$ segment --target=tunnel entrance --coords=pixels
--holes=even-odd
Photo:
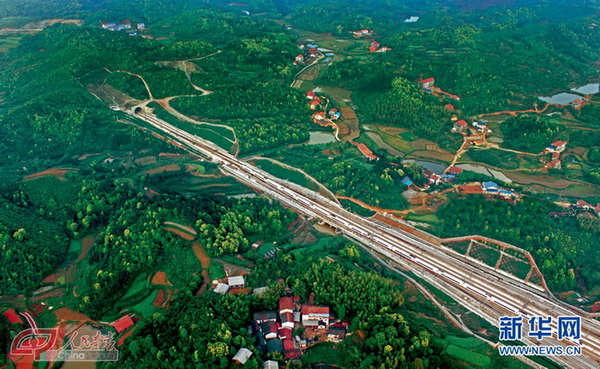
[[[134,110],[134,114],[138,114],[142,113],[142,108],[140,107],[136,107]]]

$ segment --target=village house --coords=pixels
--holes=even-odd
[[[138,30],[142,30],[145,29],[145,23],[137,23],[137,28]]]
[[[102,22],[101,25],[102,28],[112,31],[116,31],[127,30],[132,28],[132,23],[128,20],[124,20],[118,24],[114,22]]]
[[[407,176],[406,176],[401,179],[401,182],[408,187],[409,186],[413,184],[413,181]]]
[[[499,189],[499,185],[494,182],[490,181],[487,181],[482,183],[482,188],[484,192],[484,193],[493,194],[497,194]]]
[[[379,47],[380,47],[380,43],[376,41],[373,41],[370,46],[369,50],[370,52],[374,52],[378,51]]]
[[[315,97],[315,93],[313,91],[309,91],[306,93],[306,97],[311,100]]]
[[[581,99],[578,99],[574,100],[571,104],[575,109],[579,109],[583,105],[583,101]]]
[[[314,96],[311,100],[309,104],[311,110],[316,110],[317,106],[318,106],[321,104],[321,100],[318,96]]]
[[[463,120],[459,120],[454,123],[452,130],[454,132],[462,132],[466,129],[468,125],[467,122]]]
[[[483,132],[487,130],[487,123],[482,121],[474,121],[472,124],[476,129]]]
[[[253,354],[249,349],[245,348],[240,348],[232,359],[233,361],[242,365],[244,365],[246,362],[252,355]]]
[[[328,328],[327,333],[327,340],[330,342],[338,343],[344,340],[346,336],[347,332],[347,324],[343,323],[336,323]]]
[[[546,148],[547,153],[548,152],[556,152],[560,153],[560,152],[564,151],[565,148],[567,143],[566,141],[555,141],[550,145]]]
[[[373,152],[364,144],[351,141],[350,143],[354,145],[358,148],[362,155],[366,157],[369,160],[379,160],[379,157],[373,154]]]
[[[315,327],[324,328],[329,325],[330,311],[329,307],[324,306],[310,305],[303,305],[301,310],[302,318],[302,324],[306,327]]]
[[[435,83],[435,79],[433,78],[429,78],[419,81],[419,84],[420,88],[428,90],[430,90],[432,86],[433,87]]]
[[[253,318],[254,322],[259,324],[265,322],[270,322],[268,321],[276,322],[277,318],[277,315],[275,311],[261,311],[263,312],[258,312],[253,314]]]
[[[375,52],[387,52],[392,50],[392,48],[385,46],[380,48]]]
[[[451,104],[447,104],[443,106],[445,107],[444,108],[448,110],[453,111],[455,110],[455,107]]]
[[[228,277],[228,284],[230,288],[243,288],[245,287],[245,283],[244,278],[243,276],[231,276],[233,277]]]
[[[300,63],[304,62],[304,56],[300,54],[295,57],[295,61],[298,63]]]
[[[227,293],[229,289],[229,285],[225,283],[218,283],[214,290],[215,293],[223,294]]]
[[[263,363],[263,369],[279,369],[279,363],[276,361],[270,360],[268,360]]]
[[[578,210],[587,211],[591,211],[594,207],[590,204],[583,200],[578,200],[575,205],[576,206]]]

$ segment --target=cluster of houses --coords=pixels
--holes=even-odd
[[[387,52],[392,50],[392,48],[384,46],[382,47],[379,42],[375,41],[373,41],[370,46],[369,49],[370,52]]]
[[[220,294],[233,293],[245,292],[245,284],[244,275],[236,276],[227,277],[226,280],[217,283],[213,291]]]
[[[450,119],[454,122],[453,125],[452,132],[456,132],[460,133],[464,132],[468,129],[471,129],[473,133],[490,133],[493,131],[488,128],[486,121],[474,121],[470,127],[468,123],[464,120],[459,120],[455,115]]]
[[[133,28],[132,24],[130,20],[124,20],[118,23],[114,22],[102,22],[101,25],[102,28],[107,30],[114,31],[130,30]],[[141,30],[145,29],[145,24],[143,23],[137,23],[136,28],[137,26],[137,30]]]
[[[429,182],[423,186],[427,189],[433,185],[438,185],[441,183],[448,183],[452,182],[457,179],[457,178],[464,170],[455,166],[451,166],[445,170],[443,174],[438,174],[430,170],[426,169],[423,170],[423,174],[428,181]]]
[[[565,141],[554,141],[552,144],[545,148],[545,152],[551,154],[551,160],[545,164],[545,168],[552,169],[558,169],[558,170],[562,169],[562,163],[560,159],[560,154],[565,150],[567,142]]]
[[[492,181],[486,181],[481,183],[481,187],[484,194],[488,195],[495,196],[508,200],[512,200],[516,201],[520,198],[519,194],[510,189],[505,188],[501,187],[496,183]]]
[[[322,62],[330,62],[335,55],[330,49],[322,48],[317,44],[314,44],[315,40],[311,40],[309,39],[302,43],[297,44],[298,48],[302,51],[295,58],[294,65],[301,65],[315,61],[315,59],[319,58],[319,54],[323,54],[325,58]]]
[[[307,91],[306,96],[309,101],[309,106],[311,110],[317,110],[317,109],[325,99],[316,95],[314,91]],[[322,114],[325,115],[324,111]]]
[[[287,296],[279,299],[278,306],[278,311],[265,311],[254,313],[252,324],[249,328],[250,333],[257,339],[258,347],[263,354],[277,352],[282,354],[287,359],[298,359],[307,348],[316,343],[324,341],[335,342],[341,342],[346,336],[347,323],[337,322],[331,315],[329,307],[310,304],[300,304],[298,296]],[[305,328],[301,334],[294,334],[294,330],[298,328]]]
[[[548,213],[549,216],[555,218],[569,216],[574,216],[581,213],[593,214],[600,218],[600,203],[598,203],[594,206],[590,204],[583,200],[578,200],[575,204],[571,204],[568,208],[568,211],[560,212],[552,212]]]
[[[361,38],[367,36],[371,36],[375,33],[374,32],[373,30],[363,29],[361,30],[355,31],[351,31],[351,34],[356,38]]]

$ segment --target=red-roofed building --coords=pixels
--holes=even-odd
[[[4,310],[3,314],[8,320],[11,324],[16,324],[14,323],[23,324],[23,321],[17,312],[13,309],[9,309],[5,311]]]
[[[294,344],[292,338],[283,340],[283,345],[284,351],[290,351],[295,349]]]
[[[307,98],[312,100],[315,96],[315,93],[312,91],[308,91],[306,94]]]
[[[576,205],[579,209],[584,210],[590,210],[594,207],[592,205],[583,200],[578,200],[576,203]]]
[[[294,338],[293,337],[293,332],[291,328],[283,328],[283,327],[278,330],[278,332],[279,338],[283,340],[290,339]]]
[[[447,110],[454,111],[455,109],[455,107],[451,104],[447,104],[443,107],[446,108]]]
[[[325,306],[309,305],[303,305],[301,310],[302,322],[304,326],[310,327],[314,327],[325,328],[329,323],[330,311],[329,307]]]
[[[447,173],[457,175],[463,172],[463,169],[455,166],[452,166],[448,168]]]
[[[460,132],[464,131],[467,127],[468,126],[467,122],[463,120],[458,120],[460,121],[455,122],[452,130],[456,132]]]
[[[369,49],[371,52],[375,52],[379,50],[380,46],[380,43],[376,41],[375,41],[373,42],[372,42]]]
[[[295,61],[299,63],[302,63],[304,60],[304,56],[302,55],[298,55],[295,57]]]
[[[312,110],[316,110],[316,107],[321,103],[320,99],[316,96],[310,101],[310,109]]]
[[[279,314],[289,313],[293,313],[294,309],[294,298],[292,297],[286,296],[288,297],[283,297],[279,299]]]
[[[310,48],[308,51],[309,55],[314,56],[315,56],[319,53],[318,52],[317,48]]]
[[[425,89],[429,89],[434,86],[435,82],[435,79],[433,78],[428,78],[420,81],[419,84],[420,87]]]
[[[364,156],[370,160],[377,160],[380,158],[373,154],[373,153],[365,144],[359,143],[352,141],[351,140],[351,144],[355,145]]]
[[[126,315],[111,323],[109,324],[114,327],[117,332],[118,333],[122,333],[135,324],[130,315]]]
[[[580,99],[578,99],[574,100],[571,104],[575,109],[577,109],[581,107],[583,103],[584,102]]]
[[[565,147],[567,143],[566,141],[554,141],[551,145],[555,147],[555,151],[560,152],[564,151]]]

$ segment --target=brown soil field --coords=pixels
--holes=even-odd
[[[163,271],[159,271],[154,274],[154,275],[151,280],[152,285],[153,284],[169,286],[173,286],[172,285],[169,281],[165,272]]]
[[[338,126],[339,130],[339,135],[345,136],[349,134],[350,133],[350,129],[349,128],[345,123],[339,122],[335,124]]]
[[[59,278],[65,275],[65,273],[64,271],[60,271],[56,273],[54,273],[43,279],[41,283],[56,283]]]
[[[203,269],[207,269],[211,264],[211,260],[208,256],[205,249],[201,246],[199,242],[193,242],[192,244],[192,248],[196,256],[200,262]]]
[[[395,127],[381,126],[377,125],[376,127],[382,131],[388,134],[393,135],[398,135],[403,133],[407,131],[407,129]]]
[[[166,296],[164,290],[160,289],[158,292],[156,297],[152,303],[153,306],[157,307],[161,307],[165,301],[166,300]]]
[[[548,175],[528,175],[523,173],[506,171],[505,175],[515,182],[522,184],[540,184],[546,187],[550,187],[556,189],[564,189],[571,185],[577,184],[576,183],[563,179],[558,179],[558,181],[555,177]]]
[[[168,227],[163,228],[168,231],[172,232],[176,234],[182,238],[190,241],[194,239],[195,238],[194,236],[182,231],[182,230],[174,228]]]
[[[146,170],[141,173],[148,175],[149,175],[166,172],[172,172],[181,170],[181,167],[177,164],[171,164],[147,170]]]
[[[145,157],[141,157],[134,160],[134,163],[142,165],[146,165],[156,163],[157,161],[156,157],[152,156],[147,156]]]
[[[96,239],[95,237],[86,237],[81,240],[82,248],[80,254],[77,259],[76,262],[81,262],[87,255],[91,246],[92,246]]]
[[[357,119],[356,113],[354,111],[351,107],[347,106],[344,106],[340,108],[342,116],[345,118],[343,119]]]
[[[62,181],[66,180],[63,176],[67,173],[73,173],[78,171],[76,169],[68,168],[52,168],[54,169],[50,169],[40,172],[26,176],[22,179],[25,181],[33,180],[33,179],[45,177],[49,176],[53,176]]]
[[[228,275],[226,276],[233,276],[249,274],[251,271],[247,268],[233,264],[218,260],[223,266],[226,274]]]
[[[430,158],[433,159],[442,161],[451,162],[453,158],[453,156],[449,153],[441,151],[421,150],[417,150],[412,152],[409,156],[414,157]]]
[[[64,307],[52,311],[59,320],[69,321],[88,322],[95,322],[84,314],[72,310],[68,307]]]

